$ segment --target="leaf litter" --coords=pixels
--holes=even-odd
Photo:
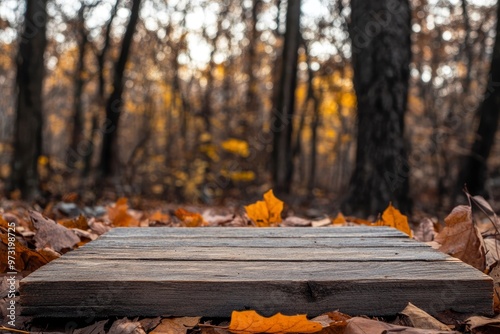
[[[86,212],[99,213],[93,216],[73,205],[52,205],[52,211],[46,209],[44,213],[28,210],[24,206],[14,207],[7,212],[0,213],[0,230],[1,234],[0,251],[2,268],[6,270],[7,232],[10,222],[14,222],[17,241],[16,264],[21,276],[25,276],[68,251],[76,248],[115,227],[154,226],[187,227],[222,226],[265,226],[324,227],[363,225],[374,226],[381,225],[393,227],[420,241],[431,242],[442,251],[460,259],[494,278],[494,292],[495,311],[500,311],[499,221],[491,205],[481,197],[468,195],[471,203],[467,206],[457,206],[445,219],[445,227],[440,230],[439,224],[427,217],[412,231],[407,217],[390,204],[375,222],[356,217],[345,216],[339,211],[336,216],[313,219],[291,215],[283,217],[284,202],[280,200],[270,190],[264,194],[264,200],[249,204],[242,210],[218,212],[212,208],[207,209],[180,207],[163,210],[141,211],[130,209],[127,198],[121,198],[104,209],[87,210]],[[162,317],[130,320],[126,318],[101,320],[82,328],[75,329],[71,334],[92,334],[195,333],[210,334],[245,333],[306,333],[339,334],[376,333],[458,333],[458,329],[464,332],[485,333],[500,328],[499,316],[491,318],[473,315],[464,321],[458,320],[453,324],[443,323],[410,303],[398,316],[399,324],[363,317],[353,317],[334,311],[309,320],[306,315],[290,316],[279,314],[266,318],[254,311],[234,312],[230,323],[224,326],[212,325],[212,320],[199,317],[182,317],[178,318]],[[0,301],[0,311],[5,315],[6,297],[2,295]],[[477,220],[477,212],[482,213],[487,219]]]

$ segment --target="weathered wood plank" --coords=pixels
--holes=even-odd
[[[93,242],[91,247],[96,248],[120,248],[124,247],[131,248],[143,248],[147,245],[147,249],[153,249],[159,247],[181,247],[185,246],[202,247],[207,247],[256,248],[305,248],[309,247],[318,248],[331,247],[335,248],[342,247],[376,248],[381,247],[392,247],[429,248],[424,244],[408,238],[360,238],[356,237],[350,238],[219,238],[215,237],[199,238],[185,238],[166,237],[161,239],[155,238],[138,237],[136,238],[115,238],[99,239]]]
[[[335,228],[271,228],[267,229],[247,228],[216,228],[182,229],[162,228],[116,229],[75,251],[71,252],[43,267],[21,281],[22,314],[46,317],[128,316],[185,315],[228,316],[232,310],[251,308],[268,315],[278,312],[292,313],[307,313],[312,316],[336,309],[352,314],[389,315],[400,312],[409,301],[433,314],[447,309],[488,314],[492,312],[492,279],[458,260],[440,253],[423,244],[410,239],[403,234],[393,235],[391,229],[362,227],[351,232],[342,228],[344,236],[340,237]]]
[[[74,252],[68,254],[63,258],[94,259],[119,259],[181,261],[215,261],[219,260],[230,261],[289,261],[293,262],[308,261],[334,262],[345,261],[349,262],[372,261],[387,261],[391,260],[404,261],[427,261],[452,260],[455,259],[443,253],[434,251],[425,247],[419,247],[418,251],[413,248],[378,247],[375,252],[369,248],[316,248],[312,247],[290,248],[250,248],[208,247],[204,248],[188,246],[174,248],[164,247],[148,248],[146,252],[128,248],[107,248],[105,254],[98,249],[91,247],[82,248],[78,253]]]
[[[360,238],[373,237],[408,237],[404,233],[393,228],[382,226],[367,227],[365,226],[354,226],[350,227],[322,227],[318,228],[304,227],[275,228],[235,227],[215,227],[193,228],[177,228],[159,227],[153,228],[155,233],[151,233],[148,228],[115,228],[101,237],[104,238],[126,238],[135,237],[162,238],[166,236],[179,238],[186,237],[193,238],[197,237],[240,238],[308,238],[312,237],[333,238],[360,237]]]

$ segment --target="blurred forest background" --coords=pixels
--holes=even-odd
[[[74,191],[90,204],[103,196],[141,196],[169,201],[224,205],[234,200],[251,201],[271,187],[285,196],[339,205],[350,190],[360,150],[370,151],[373,147],[358,147],[359,139],[358,123],[357,100],[354,78],[369,73],[361,66],[388,66],[383,63],[371,63],[363,51],[353,64],[353,37],[363,37],[356,28],[356,9],[375,30],[389,31],[379,10],[356,0],[61,0],[0,0],[0,193],[9,197],[61,196]],[[408,30],[396,29],[408,41],[408,96],[402,88],[404,135],[399,141],[406,151],[396,176],[409,182],[405,189],[415,209],[434,212],[451,208],[463,186],[471,147],[477,140],[481,102],[496,92],[500,77],[493,65],[497,15],[496,0],[410,0],[408,4]],[[500,147],[497,143],[479,157],[488,167],[468,190],[495,199],[500,195]],[[39,99],[34,99],[27,114],[20,109],[39,85]],[[485,122],[494,136],[499,111]],[[286,128],[284,137],[277,139],[276,125]],[[373,49],[371,54],[383,54],[390,44]],[[402,5],[405,0],[383,0],[387,7],[392,1]],[[392,198],[382,198],[382,210]],[[408,212],[411,205],[398,205]]]

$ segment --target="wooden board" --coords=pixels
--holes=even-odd
[[[232,310],[254,309],[265,315],[281,312],[287,314],[306,313],[311,316],[338,309],[352,315],[394,315],[411,302],[432,314],[448,309],[479,314],[491,314],[493,284],[490,277],[463,263],[409,238],[399,231],[384,227],[345,227],[335,228],[116,228],[94,241],[61,257],[36,271],[20,282],[22,314],[43,317],[155,316],[159,315],[228,317]]]

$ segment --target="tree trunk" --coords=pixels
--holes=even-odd
[[[495,135],[498,125],[500,109],[500,89],[499,85],[500,79],[500,24],[497,23],[495,41],[488,79],[488,83],[485,91],[483,101],[480,106],[478,111],[479,123],[476,133],[475,139],[470,152],[463,165],[459,175],[458,188],[462,189],[465,184],[472,195],[480,195],[488,197],[488,194],[485,189],[485,184],[487,177],[487,161],[494,143]],[[500,19],[500,6],[497,6],[497,19]]]
[[[404,131],[404,117],[407,105],[409,66],[411,58],[411,13],[408,0],[388,0],[374,1],[352,0],[351,4],[352,10],[350,32],[353,53],[352,60],[354,75],[354,86],[357,96],[358,124],[356,160],[355,169],[351,178],[348,194],[343,204],[343,213],[363,216],[376,215],[384,210],[390,202],[405,213],[412,209],[409,197],[409,167],[405,148]]]
[[[67,160],[69,169],[76,169],[81,168],[78,165],[82,158],[92,153],[91,147],[88,145],[84,146],[84,118],[82,104],[82,95],[85,82],[84,78],[85,62],[85,54],[88,41],[87,33],[85,28],[84,15],[86,7],[82,5],[78,13],[78,53],[77,62],[75,70],[74,82],[73,121],[73,127],[70,146],[70,151],[68,152],[68,156],[73,158]]]
[[[285,38],[282,55],[283,63],[281,71],[279,91],[276,106],[273,110],[271,128],[273,132],[272,174],[274,185],[274,189],[276,193],[289,193],[293,174],[293,163],[291,141],[293,129],[293,116],[295,105],[295,92],[297,77],[297,70],[298,50],[300,42],[300,13],[301,0],[288,1]]]
[[[47,17],[46,8],[47,0],[27,0],[23,31],[21,36],[17,58],[17,110],[15,126],[14,153],[12,168],[11,190],[20,190],[23,199],[32,200],[39,195],[39,181],[37,169],[38,160],[42,150],[42,121],[43,101],[42,96],[44,73],[44,54],[47,42],[46,35],[46,27]]]
[[[124,76],[125,68],[129,55],[129,53],[139,16],[139,11],[141,0],[133,0],[130,17],[123,39],[120,54],[118,60],[115,65],[113,81],[113,89],[106,103],[106,118],[101,155],[100,168],[101,176],[106,177],[111,176],[115,170],[114,165],[117,159],[117,134],[119,119],[123,105],[122,97],[124,85]]]

